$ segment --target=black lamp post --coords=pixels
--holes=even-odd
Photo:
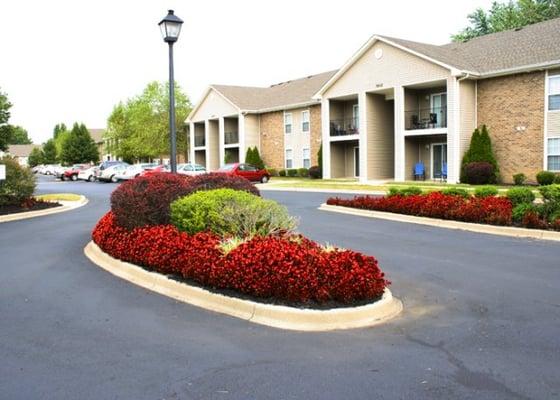
[[[170,164],[172,173],[177,173],[176,152],[176,138],[175,115],[174,77],[173,56],[173,45],[178,39],[183,21],[175,15],[173,10],[169,10],[167,15],[159,24],[164,41],[168,43],[169,47],[169,118],[170,140]]]

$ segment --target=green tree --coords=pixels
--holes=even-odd
[[[452,40],[456,42],[462,42],[467,41],[473,38],[488,34],[521,27],[555,18],[560,16],[560,0],[511,0],[507,2],[493,2],[491,8],[487,11],[479,7],[467,17],[471,25],[452,36]]]
[[[105,137],[109,140],[111,153],[128,161],[157,158],[169,154],[169,106],[168,85],[151,81],[140,95],[127,100],[116,105],[108,119],[108,127]],[[187,96],[177,84],[175,90],[175,98],[177,137],[177,147],[178,153],[187,154],[187,129],[184,122],[191,110],[191,104]]]
[[[55,126],[53,130],[53,138],[56,140],[60,133],[68,131],[66,125],[63,123],[62,123],[55,125]]]
[[[31,152],[28,158],[28,162],[29,166],[33,167],[44,163],[44,158],[43,151],[39,148],[34,148]]]
[[[255,159],[254,158],[253,149],[252,147],[248,147],[246,152],[245,161],[245,162],[249,164],[253,164]]]
[[[54,139],[49,139],[43,146],[43,163],[46,164],[52,164],[56,163],[57,157],[56,151],[56,147]]]
[[[261,157],[259,151],[257,147],[255,146],[253,150],[253,156],[254,160],[253,165],[257,167],[259,169],[264,169],[265,167],[264,162]]]
[[[19,126],[11,126],[11,131],[10,144],[32,144],[32,140],[29,138],[27,130]]]
[[[499,169],[497,161],[492,148],[491,139],[486,125],[482,125],[481,129],[477,128],[475,129],[471,138],[469,149],[465,153],[463,156],[461,166],[461,181],[466,182],[465,168],[468,163],[475,162],[487,162],[493,165],[496,178],[499,176]]]
[[[91,136],[85,125],[83,124],[74,123],[73,127],[69,134],[67,139],[63,142],[60,160],[64,163],[71,164],[95,162],[99,162],[99,154],[97,146]]]
[[[10,116],[10,111],[9,111],[13,104],[10,103],[6,94],[0,91],[0,151],[6,151],[8,147],[10,140],[12,132],[11,128],[8,123]]]
[[[322,142],[321,144],[318,151],[317,155],[318,161],[318,165],[321,172],[322,175],[323,165],[323,150],[322,152],[323,147]]]

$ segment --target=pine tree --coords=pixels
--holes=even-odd
[[[323,164],[322,149],[323,147],[322,142],[321,144],[318,151],[317,155],[318,161],[318,165],[321,172],[322,172]]]
[[[54,164],[56,161],[57,156],[56,151],[56,147],[54,139],[49,139],[43,146],[43,163],[46,164]]]
[[[465,169],[466,165],[472,162],[488,162],[493,166],[496,179],[499,173],[497,161],[493,152],[490,136],[486,125],[482,125],[481,129],[477,128],[475,129],[471,138],[469,149],[464,153],[461,165],[461,175],[460,179],[462,183],[467,181],[465,173]]]
[[[75,123],[69,135],[67,140],[63,143],[61,155],[61,161],[68,164],[95,162],[99,161],[99,153],[97,147],[85,125]]]
[[[253,165],[257,167],[259,169],[264,169],[265,167],[264,162],[261,157],[259,153],[258,148],[255,146],[253,150]]]

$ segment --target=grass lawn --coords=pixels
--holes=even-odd
[[[68,193],[58,193],[56,194],[50,194],[38,195],[34,197],[39,200],[50,201],[78,201],[82,197],[76,194]]]

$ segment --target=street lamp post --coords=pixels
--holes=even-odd
[[[175,15],[173,10],[169,10],[167,16],[158,23],[164,40],[169,46],[169,119],[170,141],[170,165],[172,174],[177,172],[176,153],[176,138],[175,115],[174,77],[173,54],[173,45],[178,39],[183,21]]]

